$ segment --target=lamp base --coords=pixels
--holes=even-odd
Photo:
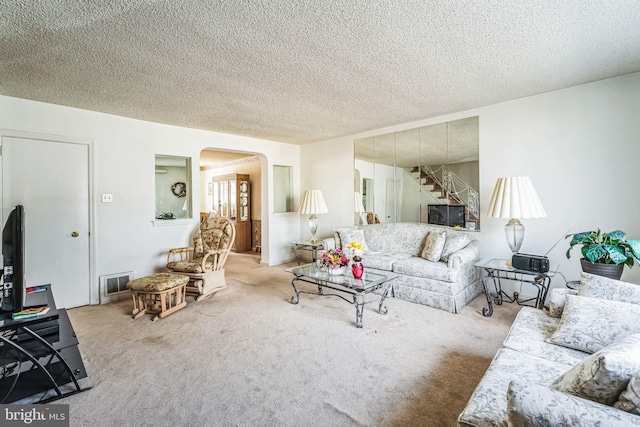
[[[513,254],[518,253],[522,244],[524,237],[524,227],[520,221],[515,218],[511,218],[505,226],[505,235],[508,244]]]
[[[319,241],[315,236],[317,230],[318,220],[317,216],[315,214],[311,214],[308,220],[308,224],[311,235],[311,237],[309,241],[311,243],[318,243]]]

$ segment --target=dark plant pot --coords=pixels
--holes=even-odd
[[[584,258],[580,258],[582,269],[585,272],[610,278],[618,280],[620,279],[624,268],[624,264],[618,264],[592,263],[588,260]]]

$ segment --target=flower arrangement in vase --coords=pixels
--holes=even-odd
[[[341,249],[330,249],[330,250],[322,254],[320,265],[323,267],[327,267],[330,274],[344,274],[344,268],[349,264],[349,259]]]
[[[364,249],[364,245],[357,241],[353,241],[346,247],[352,254],[352,261],[351,265],[352,269],[352,274],[356,279],[360,279],[362,276],[364,267],[362,263],[362,259],[361,254]]]

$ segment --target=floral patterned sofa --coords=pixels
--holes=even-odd
[[[350,242],[357,241],[365,245],[362,262],[366,271],[384,270],[395,272],[399,276],[391,281],[391,295],[397,298],[426,305],[455,313],[482,291],[479,270],[473,266],[478,258],[478,240],[472,237],[472,233],[439,226],[420,223],[382,223],[335,229],[334,237],[323,240],[324,251],[335,248],[346,249]]]
[[[551,289],[548,312],[526,307],[519,312],[501,349],[497,353],[458,419],[458,426],[640,426],[640,286],[584,273],[578,291]]]

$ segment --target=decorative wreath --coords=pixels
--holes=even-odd
[[[181,198],[186,196],[186,184],[183,182],[175,182],[177,183],[173,184],[171,188],[174,195]]]

